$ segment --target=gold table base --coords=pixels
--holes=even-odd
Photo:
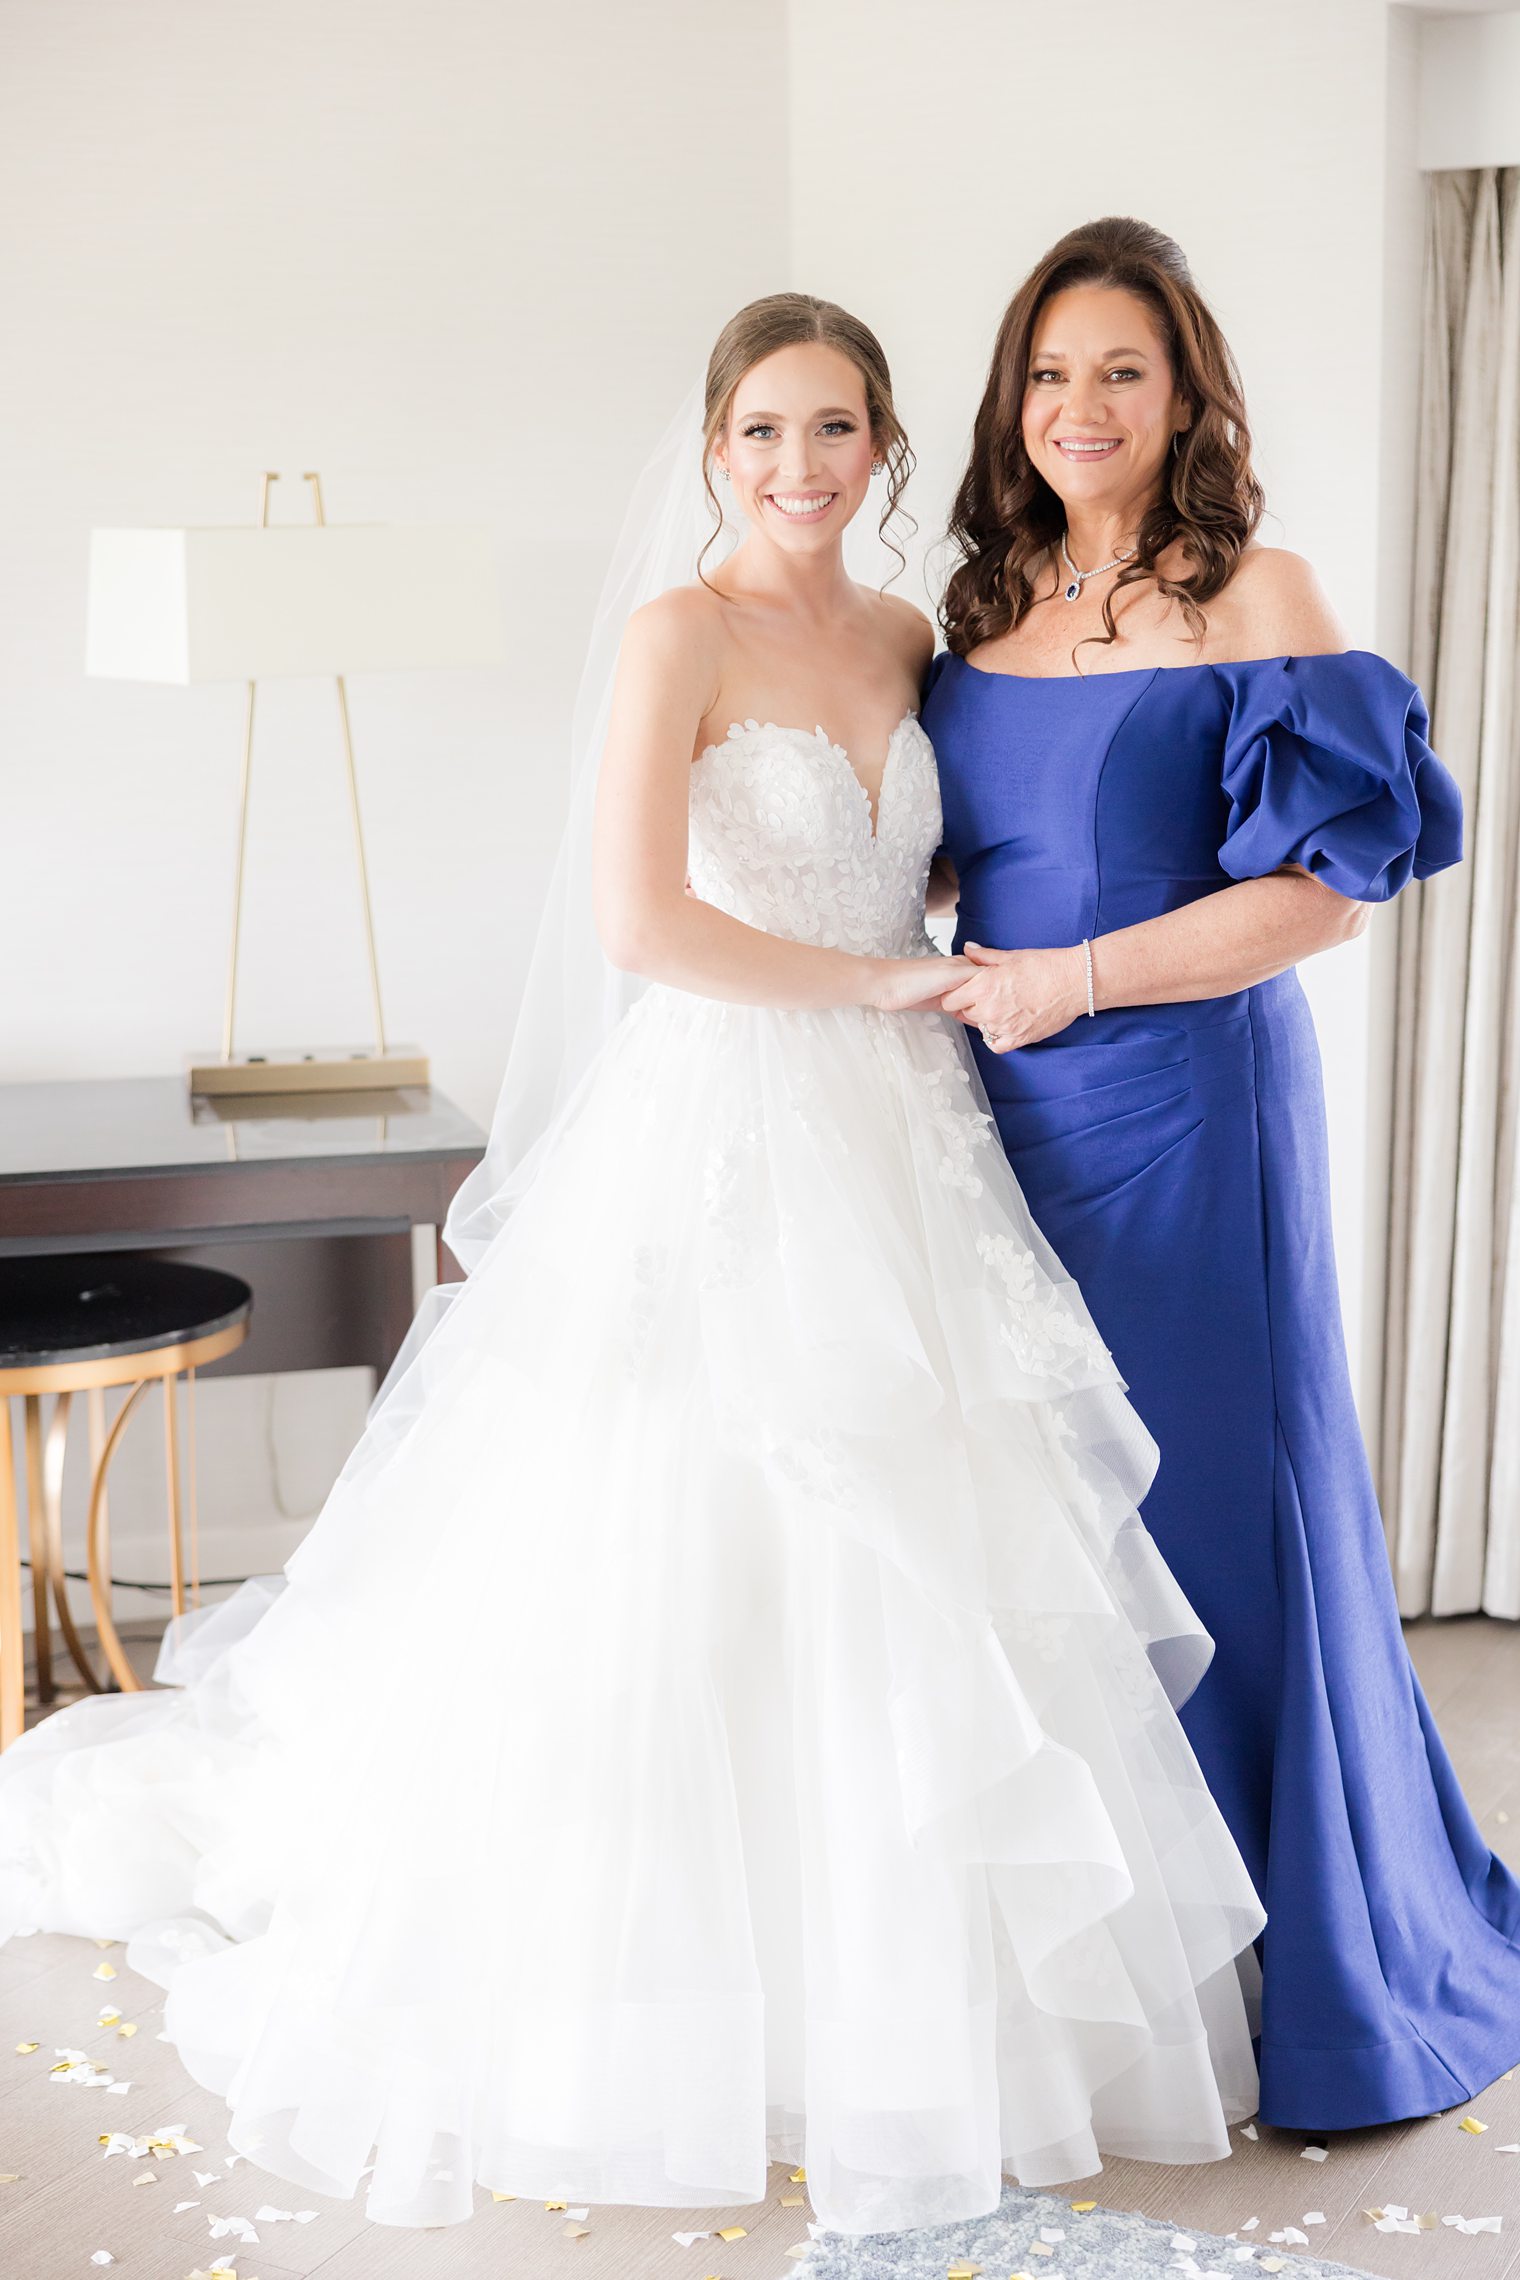
[[[0,1370],[0,1751],[21,1735],[25,1716],[24,1634],[22,1627],[22,1533],[10,1404],[12,1396],[22,1399],[26,1534],[31,1566],[38,1703],[46,1707],[58,1698],[53,1663],[52,1611],[79,1675],[90,1692],[142,1690],[112,1618],[109,1546],[108,1476],[128,1422],[154,1383],[163,1385],[171,1598],[175,1615],[186,1611],[183,1478],[188,1469],[191,1488],[192,1603],[200,1601],[195,1503],[194,1372],[236,1348],[248,1336],[246,1318],[206,1336],[124,1355]],[[88,1397],[90,1470],[85,1569],[107,1678],[96,1674],[69,1607],[64,1558],[62,1508],[67,1437],[73,1397],[82,1391]],[[187,1384],[189,1467],[181,1465],[177,1382],[183,1373]],[[103,1395],[112,1386],[128,1393],[107,1433]],[[51,1415],[44,1421],[43,1400],[54,1395]]]
[[[278,1049],[262,1054],[242,1052],[225,1057],[204,1053],[191,1059],[187,1079],[191,1093],[214,1097],[268,1096],[424,1086],[430,1082],[430,1063],[419,1047],[398,1045],[385,1048]]]

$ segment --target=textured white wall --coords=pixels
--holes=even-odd
[[[1384,0],[1154,0],[1090,0],[1077,20],[1052,9],[980,0],[792,0],[794,266],[801,281],[853,304],[883,332],[920,466],[912,501],[927,537],[940,529],[960,467],[996,324],[1016,283],[1045,246],[1080,220],[1112,211],[1140,215],[1179,238],[1240,359],[1271,513],[1263,537],[1306,554],[1318,568],[1356,643],[1403,658],[1414,371],[1420,238],[1408,37],[1391,28]],[[1347,1326],[1359,1383],[1370,1385],[1368,1193],[1380,1176],[1380,1135],[1368,1115],[1382,1071],[1373,1065],[1375,970],[1387,913],[1366,939],[1304,969],[1327,1065],[1334,1200]]]
[[[85,538],[91,525],[252,520],[262,468],[286,469],[274,515],[305,518],[299,470],[321,468],[332,520],[486,520],[497,532],[510,609],[510,666],[501,673],[356,677],[352,700],[392,1027],[431,1046],[440,1083],[479,1115],[489,1110],[540,875],[558,823],[561,739],[587,612],[634,464],[734,303],[772,284],[787,264],[785,133],[715,137],[740,71],[759,117],[783,110],[782,20],[763,3],[739,25],[691,0],[582,12],[446,0],[6,0],[0,12],[0,304],[6,309],[0,583],[7,839],[30,853],[28,892],[5,903],[7,951],[31,944],[29,985],[0,1006],[0,1068],[9,1077],[166,1070],[218,1031],[242,697],[236,686],[173,690],[83,680]],[[367,1007],[330,684],[285,683],[262,691],[249,870],[244,1033],[275,1038],[363,1033]]]
[[[698,0],[562,9],[480,0],[4,0],[0,8],[0,400],[0,739],[6,858],[0,905],[0,1079],[163,1072],[218,1035],[243,698],[235,686],[177,690],[83,679],[86,539],[90,526],[252,520],[263,468],[287,470],[275,515],[305,516],[299,471],[321,469],[331,520],[487,521],[496,531],[509,608],[509,662],[502,672],[355,677],[351,696],[390,1028],[431,1048],[438,1083],[480,1119],[489,1116],[561,806],[564,735],[588,610],[638,462],[734,306],[784,281],[788,260],[784,13],[778,0],[716,11]],[[330,683],[284,682],[261,692],[239,1034],[278,1042],[364,1035],[368,1004]],[[365,1387],[347,1374],[313,1383],[207,1383],[201,1445],[211,1561],[278,1565],[358,1427]],[[113,1504],[122,1573],[160,1555],[152,1421]]]
[[[1421,82],[1419,163],[1430,170],[1520,164],[1520,10],[1513,7],[1427,19],[1421,26]]]
[[[1401,654],[1417,265],[1412,26],[1391,32],[1384,0],[1091,0],[1079,23],[1024,0],[761,0],[742,11],[687,0],[558,11],[493,0],[0,0],[0,304],[5,311],[0,439],[0,753],[11,869],[0,911],[0,1077],[168,1071],[217,1033],[240,717],[240,692],[88,684],[82,676],[85,536],[92,525],[249,519],[263,467],[322,469],[332,519],[487,520],[496,531],[511,617],[506,671],[355,680],[352,696],[391,1028],[430,1047],[439,1083],[482,1119],[489,1113],[560,807],[559,760],[586,612],[637,456],[733,306],[785,282],[838,295],[882,331],[922,465],[914,496],[926,541],[936,533],[960,462],[997,315],[1027,262],[1072,221],[1103,210],[1139,211],[1180,236],[1241,354],[1279,538],[1316,560],[1356,639]],[[245,1037],[343,1036],[363,1029],[366,1002],[328,688],[292,682],[263,692],[245,950]],[[348,1376],[207,1385],[202,1433],[210,1560],[275,1566],[314,1509],[361,1416],[366,1386]],[[1308,971],[1330,1072],[1335,1187],[1349,1325],[1360,1341],[1378,1177],[1376,955],[1363,944]],[[123,1565],[158,1549],[152,1431],[125,1461],[114,1509]]]

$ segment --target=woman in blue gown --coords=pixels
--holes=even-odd
[[[1175,244],[1139,223],[1108,220],[1071,233],[1034,269],[1003,322],[951,531],[960,551],[923,710],[942,773],[945,857],[960,891],[957,941],[982,971],[945,1001],[967,1024],[1003,1142],[1037,1219],[1080,1286],[1162,1454],[1144,1518],[1218,1648],[1184,1716],[1188,1733],[1265,1902],[1260,2111],[1280,2126],[1326,2132],[1426,2114],[1473,2096],[1520,2056],[1520,1888],[1486,1846],[1462,1797],[1406,1654],[1344,1351],[1331,1237],[1324,1107],[1316,1040],[1293,963],[1358,931],[1371,904],[1461,858],[1460,796],[1428,743],[1418,690],[1380,657],[1348,650],[1306,564],[1252,542],[1261,507],[1235,366]]]

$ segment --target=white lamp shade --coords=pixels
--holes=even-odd
[[[103,529],[91,533],[87,657],[90,676],[176,683],[497,664],[503,655],[500,599],[489,530],[480,527],[335,525],[273,528]]]

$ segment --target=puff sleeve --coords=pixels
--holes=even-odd
[[[1367,902],[1385,902],[1413,878],[1422,879],[1462,859],[1462,800],[1456,783],[1429,746],[1427,710],[1418,688],[1392,665],[1367,651],[1336,654],[1256,661],[1213,668],[1228,708],[1222,773],[1229,820],[1218,862],[1236,881],[1267,875],[1285,863],[1297,864],[1340,894]]]

